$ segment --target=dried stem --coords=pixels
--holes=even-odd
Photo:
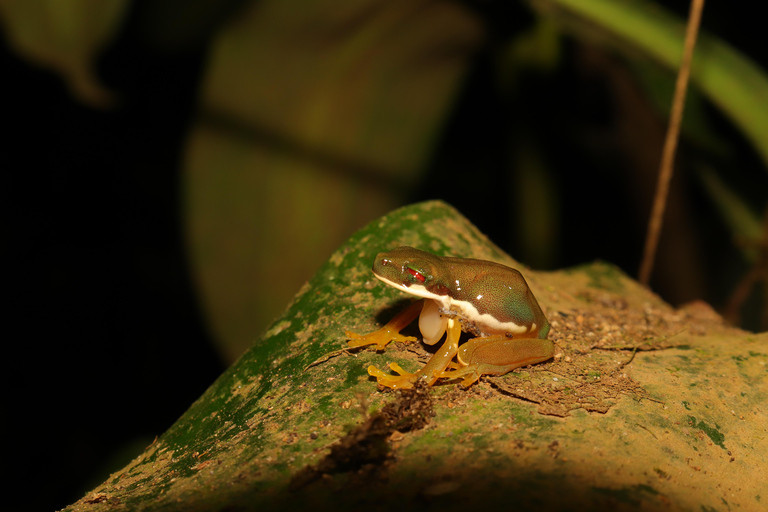
[[[686,33],[683,56],[677,78],[672,108],[659,171],[659,178],[648,230],[643,258],[639,273],[639,282],[647,287],[651,275],[662,224],[673,168],[673,163],[678,140],[690,72],[691,62],[704,4],[704,0],[692,0]]]

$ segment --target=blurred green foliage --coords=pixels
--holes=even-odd
[[[441,196],[456,204],[510,252],[536,266],[553,267],[595,257],[615,258],[587,227],[599,217],[618,217],[607,200],[604,210],[583,209],[589,217],[573,224],[574,197],[590,204],[612,195],[634,205],[622,224],[636,228],[596,227],[617,236],[614,243],[638,254],[652,185],[652,165],[682,47],[684,20],[650,1],[572,0],[535,0],[527,4],[435,2],[284,1],[230,2],[1,1],[0,14],[6,38],[21,56],[60,73],[77,99],[102,109],[120,105],[120,91],[109,92],[94,75],[94,60],[120,35],[127,12],[137,19],[142,43],[160,53],[207,40],[208,62],[199,93],[199,110],[185,140],[184,217],[193,275],[209,323],[225,357],[231,361],[243,351],[341,241],[367,221],[410,199]],[[699,189],[726,234],[756,237],[767,194],[756,194],[755,185],[764,185],[768,160],[768,79],[766,71],[707,31],[706,16],[694,63],[685,134],[692,144],[685,164],[703,185]],[[671,198],[680,208],[671,208],[655,285],[673,302],[704,296],[712,301],[711,265],[734,264],[714,293],[722,295],[747,271],[755,248],[743,250],[742,260],[705,261],[709,242],[686,238],[699,215],[685,193]],[[637,129],[636,133],[616,131],[607,145],[594,138],[596,131],[573,126],[574,118],[558,117],[561,99],[534,96],[533,88],[570,78],[575,68],[603,74],[614,100],[612,115]],[[460,131],[461,143],[496,138],[503,151],[465,160],[446,144],[466,97],[478,64],[485,57],[501,109]],[[603,178],[582,162],[566,169],[561,126],[570,132],[572,146],[610,146],[635,164],[612,170],[625,178]],[[754,181],[754,168],[741,167],[732,147],[711,124],[712,104],[732,123],[762,160],[762,176]],[[594,197],[572,187],[574,181],[592,191],[606,189]],[[579,243],[595,248],[596,253],[568,251]],[[648,132],[639,123],[653,111]],[[716,241],[740,251],[731,239]],[[618,163],[609,156],[605,168]]]

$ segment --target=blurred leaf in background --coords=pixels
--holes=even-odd
[[[514,233],[504,245],[519,248],[520,256],[538,266],[553,267],[579,261],[559,254],[563,241],[560,190],[563,186],[561,165],[550,157],[552,142],[546,130],[531,134],[530,126],[543,123],[515,110],[516,103],[527,102],[529,76],[553,77],[562,58],[563,40],[558,25],[587,43],[595,42],[626,57],[629,72],[639,78],[636,95],[649,94],[640,114],[659,127],[645,139],[639,132],[626,133],[624,153],[643,152],[631,167],[613,171],[641,176],[626,180],[643,192],[636,199],[637,230],[629,230],[638,245],[658,159],[657,154],[682,43],[683,21],[647,2],[533,2],[538,11],[531,27],[499,34],[498,27],[515,27],[521,11],[484,12],[471,2],[474,13],[452,2],[424,5],[398,2],[361,4],[338,2],[330,13],[324,6],[257,3],[224,30],[215,42],[203,91],[201,112],[187,151],[189,239],[198,282],[215,335],[229,359],[242,352],[254,333],[267,323],[328,252],[359,224],[403,201],[403,197],[428,198],[445,186],[461,192],[452,202],[459,205],[486,191],[473,189],[472,180],[496,192],[501,200],[487,210],[491,217],[505,216]],[[455,92],[474,55],[493,55],[493,79],[510,110],[502,125],[502,190],[500,194],[483,156],[456,169],[450,162],[437,168],[435,176],[419,181],[457,96]],[[694,84],[739,125],[761,155],[768,155],[768,118],[750,106],[763,103],[768,87],[765,75],[728,46],[705,34],[693,73]],[[667,286],[676,302],[707,295],[707,285],[699,278],[707,271],[696,239],[667,235],[657,282],[681,284]],[[693,223],[686,187],[675,192],[667,233],[688,233]],[[691,107],[686,132],[716,142],[719,138],[706,128],[706,112]],[[491,141],[498,135],[480,120],[479,126],[463,122],[464,127]],[[576,172],[596,190],[603,188],[599,178],[583,167]],[[660,87],[651,87],[642,77],[655,75]],[[411,192],[418,183],[425,187],[418,196]],[[637,74],[635,66],[645,66],[649,73]],[[258,201],[250,192],[258,189]]]
[[[6,41],[17,53],[34,63],[51,69],[61,74],[73,96],[84,103],[97,107],[106,107],[114,102],[113,94],[102,86],[95,73],[95,60],[114,39],[129,2],[125,0],[75,0],[64,2],[56,0],[0,0],[0,21]]]
[[[697,42],[691,74],[692,90],[687,103],[683,127],[683,153],[678,159],[677,185],[669,202],[664,239],[658,258],[660,262],[654,288],[676,303],[703,297],[722,309],[735,288],[733,271],[743,275],[755,264],[755,246],[759,244],[762,212],[768,212],[768,112],[754,106],[768,104],[768,75],[760,66],[725,42],[705,32]],[[604,60],[598,65],[608,72],[619,113],[623,110],[626,119],[617,126],[624,126],[640,100],[665,118],[670,106],[675,71],[680,61],[684,25],[679,18],[652,2],[639,1],[579,0],[534,1],[530,3],[543,15],[552,17],[566,31],[585,43],[609,50],[631,74],[634,84],[629,84],[626,75]],[[628,127],[620,144],[628,155],[635,153],[628,173],[636,175],[633,187],[643,191],[655,183],[659,144],[643,147],[654,136],[637,129],[645,124],[637,118],[633,127]],[[730,319],[752,329],[768,329],[768,282],[755,288],[751,300],[732,308]],[[705,19],[718,20],[718,16],[734,14],[731,10],[705,10]],[[743,134],[744,139],[735,138],[726,131],[734,126]],[[689,2],[667,2],[685,13]],[[647,207],[640,201],[637,212],[646,216]],[[726,196],[732,198],[734,189],[738,189],[738,201],[724,200]],[[726,126],[721,116],[729,118],[733,125]],[[728,239],[727,252],[721,243]],[[717,224],[718,234],[712,231],[713,224]],[[650,196],[646,191],[640,199]]]
[[[191,257],[208,318],[223,353],[231,361],[244,351],[260,330],[276,317],[300,286],[348,235],[367,221],[397,206],[418,180],[432,152],[441,126],[483,35],[480,20],[460,4],[449,2],[374,1],[298,2],[272,0],[251,3],[217,35],[212,46],[200,100],[200,113],[190,135],[186,152],[186,215]]]

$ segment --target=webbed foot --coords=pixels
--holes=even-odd
[[[370,375],[376,377],[377,381],[380,385],[394,389],[410,389],[414,387],[414,383],[422,376],[422,372],[411,373],[404,370],[396,363],[390,363],[388,367],[399,375],[393,375],[385,373],[374,366],[370,365],[367,370]]]

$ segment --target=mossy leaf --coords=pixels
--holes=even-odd
[[[565,272],[541,273],[519,267],[454,209],[438,201],[401,208],[369,224],[342,246],[301,290],[280,319],[164,434],[138,458],[66,511],[132,510],[189,511],[208,510],[353,510],[432,505],[447,510],[510,504],[526,509],[694,510],[719,508],[724,499],[734,508],[756,509],[768,490],[765,483],[768,424],[766,417],[768,334],[752,335],[726,326],[706,305],[698,304],[676,311],[619,271],[602,263]],[[344,330],[368,332],[390,317],[405,297],[374,279],[369,269],[375,253],[399,245],[412,245],[438,253],[495,260],[521,268],[552,323],[557,353],[552,361],[496,377],[486,377],[467,390],[448,382],[408,395],[379,390],[364,366],[394,360],[413,368],[430,355],[421,345],[339,354],[305,370],[309,364],[344,347]]]

